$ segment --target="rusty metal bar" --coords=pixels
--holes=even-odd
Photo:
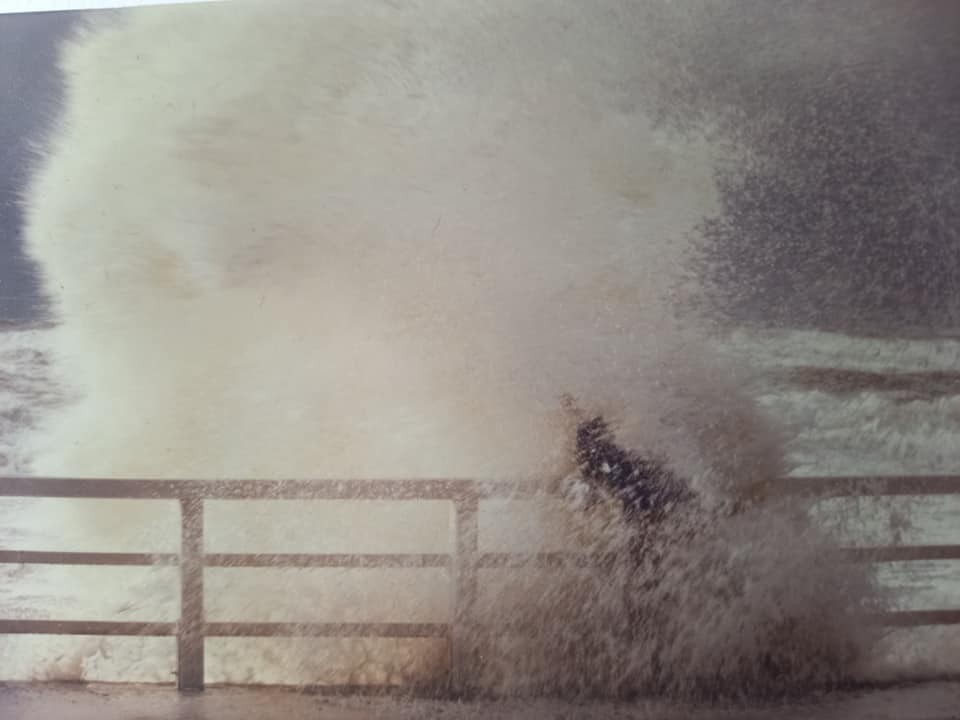
[[[0,550],[0,564],[88,565],[131,566],[179,565],[179,554],[121,553],[73,552],[23,551]]]
[[[43,478],[17,477],[13,478],[0,478],[0,496],[114,499],[181,499],[190,497],[212,499],[378,499],[386,500],[423,499],[447,500],[474,493],[476,484],[471,480],[287,480],[265,481],[243,480],[138,480]]]
[[[591,555],[572,552],[550,552],[533,554],[505,553],[486,553],[478,555],[477,564],[479,568],[522,568],[527,567],[548,568],[604,566],[616,557],[612,554],[598,555]],[[835,551],[844,558],[852,562],[868,563],[947,560],[960,560],[960,545],[948,545],[894,546],[864,547],[847,547]]]
[[[458,499],[454,504],[454,532],[455,552],[451,592],[451,621],[449,645],[450,661],[450,690],[455,695],[462,695],[470,690],[466,670],[470,665],[472,655],[470,631],[478,589],[479,523],[479,500],[476,496]]]
[[[867,563],[946,560],[960,560],[960,545],[929,545],[925,546],[897,546],[845,548],[840,551],[841,555],[850,561]]]
[[[246,554],[204,554],[205,567],[239,568],[291,567],[297,568],[430,568],[451,566],[452,558],[445,554]],[[171,566],[180,564],[180,556],[175,554],[72,552],[0,550],[0,564],[26,564],[80,566]],[[533,554],[509,553],[483,553],[476,556],[476,567],[485,569],[548,568],[602,566],[612,560],[612,555],[597,556],[573,552],[550,552]],[[837,550],[843,557],[854,562],[890,562],[960,560],[960,545],[925,545],[915,546],[850,547]]]
[[[380,500],[448,500],[471,494],[475,491],[474,482],[470,480],[296,480],[262,481],[233,480],[197,483],[197,487],[208,499],[248,499],[252,498],[269,499]]]
[[[483,553],[477,555],[476,562],[478,568],[489,569],[511,569],[529,567],[541,568],[586,567],[596,566],[601,567],[610,563],[616,557],[613,553],[601,554],[591,554],[571,552],[517,553]]]
[[[411,568],[448,567],[451,561],[450,556],[445,554],[288,554],[244,554],[228,553],[226,554],[205,554],[205,563],[207,567],[247,568],[270,567],[297,567],[301,568],[314,567],[384,568]]]
[[[449,636],[449,626],[441,623],[206,623],[203,628],[206,637],[324,637],[443,638]],[[167,622],[121,622],[105,621],[0,619],[0,634],[27,635],[62,635],[160,637],[177,635],[178,624]],[[890,627],[912,627],[960,624],[960,610],[939,610],[893,611],[874,615],[875,622]]]
[[[331,479],[309,480],[139,480],[2,477],[0,481],[0,497],[47,497],[113,499],[179,499],[189,497],[201,497],[207,499],[316,499],[453,500],[466,497],[528,499],[549,492],[549,485],[534,482],[486,481],[463,479],[343,480]],[[865,495],[927,495],[960,494],[960,476],[921,475],[912,476],[788,477],[769,484],[772,494],[842,496]]]
[[[181,498],[181,611],[177,634],[178,667],[177,684],[179,690],[202,690],[204,685],[204,611],[203,578],[204,569],[203,554],[203,500],[199,498]]]
[[[166,481],[82,479],[58,478],[9,477],[0,478],[0,496],[11,497],[78,498],[87,499],[179,499],[187,490],[188,482],[178,483]]]
[[[325,623],[295,622],[273,623],[247,622],[217,622],[204,624],[203,629],[206,637],[317,637],[340,638],[356,637],[379,638],[448,638],[449,626],[445,623]]]
[[[177,624],[166,622],[122,622],[106,621],[5,619],[0,621],[0,634],[59,635],[122,636],[174,636],[177,631]]]
[[[920,495],[948,495],[960,494],[960,476],[946,476],[922,475],[920,476],[794,477],[783,478],[768,485],[769,492],[776,495],[803,495],[831,497]]]
[[[875,622],[888,627],[916,627],[925,626],[956,625],[960,624],[960,610],[918,610],[916,611],[895,611],[878,614],[875,618]]]
[[[0,477],[0,497],[36,497],[102,499],[179,499],[192,497],[207,499],[310,499],[333,500],[361,499],[382,500],[453,500],[466,497],[500,497],[529,498],[544,494],[547,486],[531,482],[485,481],[466,479],[427,479],[373,480],[351,479],[285,480],[174,480],[55,478],[27,477]]]

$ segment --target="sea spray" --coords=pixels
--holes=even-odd
[[[658,453],[699,492],[707,517],[679,514],[664,527],[655,568],[620,554],[603,572],[584,570],[523,592],[508,626],[533,613],[534,645],[523,639],[504,664],[478,642],[477,685],[507,692],[618,693],[640,688],[693,692],[728,681],[730,689],[829,681],[841,674],[849,635],[782,630],[816,620],[830,593],[790,594],[786,587],[813,577],[802,541],[782,545],[796,575],[769,572],[782,529],[760,509],[728,520],[723,513],[783,470],[776,432],[705,349],[702,318],[676,314],[691,281],[683,265],[691,231],[716,208],[714,170],[722,149],[703,136],[655,128],[645,96],[650,78],[665,73],[637,42],[656,20],[639,5],[614,2],[359,3],[332,0],[142,9],[97,21],[65,49],[66,107],[26,194],[26,247],[40,269],[58,324],[50,333],[55,376],[79,399],[48,416],[26,444],[34,472],[47,475],[160,478],[396,477],[560,478],[576,471],[564,398],[609,421],[623,447]],[[210,617],[305,621],[320,610],[399,618],[402,609],[441,616],[449,588],[371,571],[269,571],[249,582],[227,569],[211,573]],[[210,678],[236,681],[375,682],[408,680],[444,654],[363,640],[322,643],[277,641],[210,643]],[[253,507],[224,526],[236,539],[259,532],[262,553],[327,542],[338,523],[385,543],[411,526],[398,512],[366,525],[364,508],[303,503],[260,531]],[[156,513],[139,508],[113,514],[74,507],[36,518],[62,530],[81,529],[116,552],[157,533]],[[26,674],[88,677],[110,653],[97,640],[66,653],[55,641],[24,665],[15,642],[5,640],[3,666]],[[516,549],[541,547],[546,536],[576,540],[535,509],[503,516],[487,508],[487,539],[523,536]],[[179,591],[156,576],[114,607],[117,613],[160,607]],[[625,533],[608,529],[572,543],[579,550],[619,551]],[[156,653],[133,662],[150,680],[168,677]],[[504,619],[504,610],[482,606],[479,621]],[[424,591],[426,600],[393,602],[394,596]],[[802,605],[778,610],[789,596]],[[419,542],[435,546],[432,529]]]
[[[662,694],[689,699],[784,697],[828,689],[859,681],[881,634],[870,615],[888,607],[870,569],[842,561],[832,538],[815,529],[806,513],[792,503],[778,502],[748,509],[732,516],[692,508],[678,509],[655,528],[644,529],[640,555],[635,546],[637,529],[626,525],[616,505],[591,510],[593,522],[579,534],[580,549],[596,559],[591,566],[573,557],[552,568],[538,568],[534,562],[520,572],[488,571],[485,601],[478,612],[483,621],[476,633],[477,688],[503,695],[555,695],[579,697],[629,697]]]

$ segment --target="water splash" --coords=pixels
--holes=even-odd
[[[647,95],[651,77],[666,73],[635,39],[657,19],[638,5],[618,3],[330,3],[222,4],[141,10],[86,30],[65,52],[65,112],[27,194],[27,247],[39,265],[59,323],[51,335],[55,371],[80,399],[48,417],[27,445],[37,474],[116,477],[563,477],[575,469],[571,427],[562,397],[609,421],[621,446],[657,453],[701,494],[706,514],[679,513],[659,530],[650,566],[625,554],[602,572],[565,569],[549,581],[531,572],[510,615],[498,603],[480,616],[536,630],[534,640],[490,650],[476,670],[476,683],[507,692],[617,693],[636,688],[677,692],[802,687],[839,680],[859,646],[860,625],[841,623],[868,593],[834,565],[818,569],[819,540],[778,513],[758,510],[726,520],[717,514],[733,500],[755,499],[760,485],[783,470],[779,436],[743,391],[742,380],[705,349],[703,318],[676,313],[692,289],[685,264],[691,231],[716,208],[715,167],[725,151],[705,134],[682,134],[654,127]],[[107,522],[102,512],[71,509],[54,521],[64,527],[86,526],[108,545],[153,524],[150,516],[132,511]],[[589,524],[578,548],[622,552],[630,534],[614,521]],[[296,612],[309,612],[312,594],[298,595],[280,575],[240,594],[254,604],[292,596]],[[271,657],[223,652],[226,676],[252,679]],[[285,522],[266,533],[277,552],[290,537]],[[550,523],[527,533],[527,547],[543,545]],[[290,667],[308,673],[331,657],[323,654]],[[487,527],[504,536],[519,529],[494,516]],[[364,676],[370,661],[361,642],[352,645]],[[385,535],[403,524],[391,518],[375,531]],[[311,518],[322,529],[334,510]]]

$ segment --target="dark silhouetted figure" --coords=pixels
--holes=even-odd
[[[600,416],[578,424],[576,443],[576,458],[582,475],[587,482],[598,489],[608,491],[621,502],[625,516],[630,520],[646,523],[660,519],[678,504],[692,499],[693,495],[686,482],[677,477],[661,462],[624,450],[615,443],[606,421]]]

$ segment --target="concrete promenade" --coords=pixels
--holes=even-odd
[[[960,720],[960,683],[937,682],[832,694],[800,703],[733,708],[687,706],[657,701],[627,704],[571,703],[556,701],[454,703],[441,701],[382,698],[328,697],[275,689],[211,689],[199,694],[179,694],[171,689],[139,686],[73,685],[0,685],[0,719],[7,720],[385,720],[392,718],[403,720],[627,720],[637,718],[648,720],[761,720]]]

